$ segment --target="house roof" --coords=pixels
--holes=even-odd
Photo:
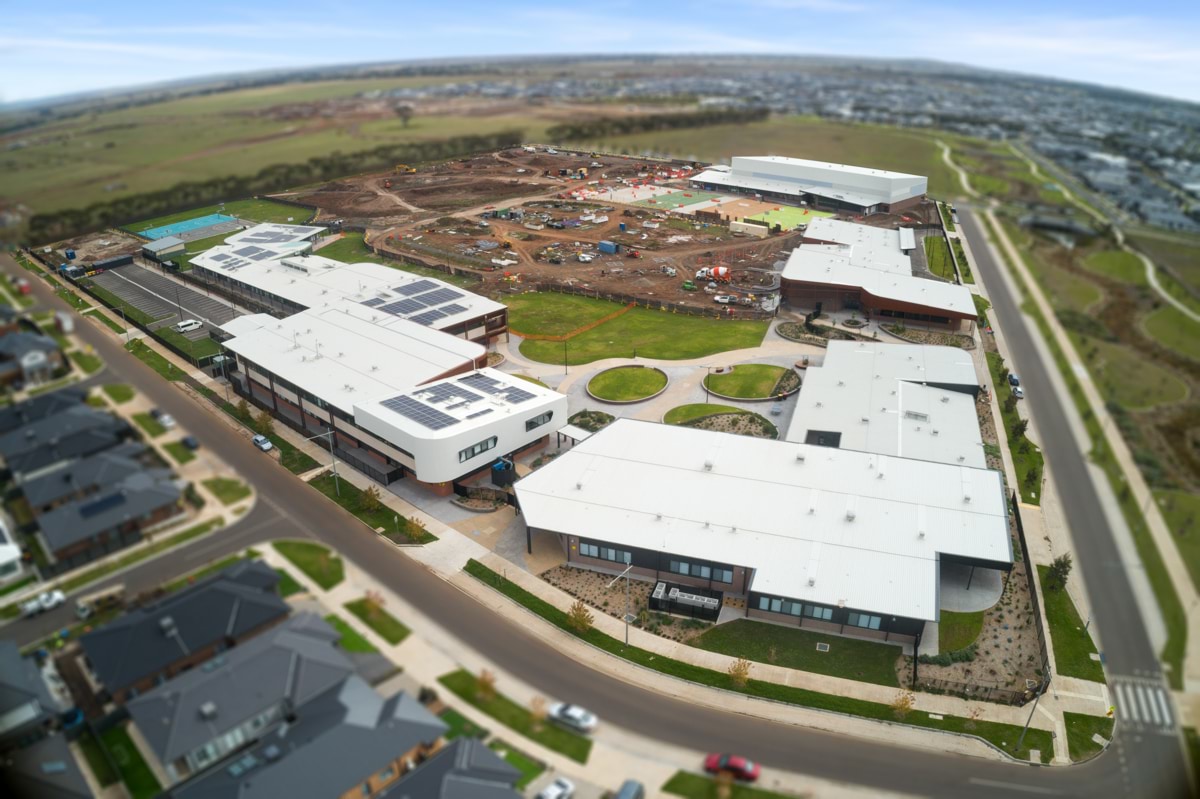
[[[36,797],[40,799],[86,799],[93,796],[64,735],[56,734],[42,739],[27,747],[8,753],[0,762],[0,795],[12,797]]]
[[[125,474],[143,468],[138,459],[147,451],[144,445],[135,441],[128,441],[110,449],[86,457],[23,483],[21,489],[31,507],[37,508],[78,493],[92,493],[92,489],[100,489],[118,482]]]
[[[151,605],[131,611],[112,622],[80,637],[86,655],[99,681],[112,691],[127,687],[148,676],[155,675],[186,654],[227,639],[241,637],[253,630],[286,617],[291,607],[274,592],[279,575],[262,562],[251,560],[235,564],[213,576]],[[173,633],[165,633],[168,625]]]
[[[87,395],[87,390],[74,387],[68,387],[34,397],[5,408],[0,408],[0,435],[7,433],[46,417],[55,415],[69,408],[82,405]]]
[[[274,728],[230,765],[218,766],[181,785],[170,794],[177,799],[271,799],[289,796],[334,797],[354,788],[371,775],[389,766],[397,757],[421,744],[432,744],[446,731],[446,725],[409,695],[401,693],[385,699],[358,676],[352,674],[336,689],[323,693],[296,713],[296,722]]]
[[[147,515],[179,500],[181,492],[167,469],[144,470],[139,466],[136,471],[126,473],[119,482],[93,495],[61,505],[37,517],[37,523],[51,550],[57,551],[128,522]]]
[[[32,659],[21,655],[18,646],[14,641],[3,639],[0,643],[0,735],[39,722],[46,714],[55,712],[57,704],[51,696],[37,665]]]
[[[18,359],[32,351],[47,353],[59,351],[59,345],[55,340],[47,336],[23,331],[17,331],[0,336],[0,357],[7,359]]]
[[[337,686],[354,673],[354,666],[334,644],[341,636],[316,614],[301,612],[282,624],[129,702],[126,707],[150,747],[163,763],[170,763],[259,714],[284,702],[299,712],[317,696]],[[200,711],[203,706],[209,711],[207,716]]]
[[[126,422],[114,419],[113,424],[106,428],[83,430],[49,443],[43,447],[5,458],[6,463],[11,471],[22,478],[40,476],[42,469],[75,458],[85,457],[116,446],[131,432]]]
[[[945,555],[989,565],[1013,562],[1006,499],[1000,473],[988,470],[625,419],[620,419],[516,483],[516,491],[528,526],[606,542],[754,569],[752,590],[795,599],[926,620],[938,619],[938,560]]]
[[[53,448],[55,444],[79,433],[95,430],[113,430],[126,426],[124,422],[110,413],[80,403],[69,407],[56,414],[27,423],[22,427],[0,435],[0,455],[7,459],[18,457],[25,453],[46,448]]]
[[[514,789],[513,785],[520,775],[519,771],[478,739],[467,737],[453,740],[432,758],[398,782],[383,791],[377,799],[518,799],[522,794]]]

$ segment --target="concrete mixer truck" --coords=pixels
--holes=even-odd
[[[708,280],[725,283],[729,282],[731,278],[731,272],[729,267],[725,266],[716,266],[703,268],[697,271],[695,276],[696,280]]]

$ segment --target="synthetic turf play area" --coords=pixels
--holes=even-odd
[[[675,209],[679,206],[688,206],[703,203],[713,204],[712,200],[724,200],[728,196],[702,191],[689,189],[685,191],[677,191],[644,200],[636,201],[634,205],[650,208],[657,208],[665,210]]]
[[[775,207],[771,210],[747,217],[747,219],[766,222],[772,226],[779,224],[783,230],[793,229],[800,225],[805,224],[817,218],[834,216],[834,214],[807,208],[781,205]]]
[[[228,223],[235,223],[239,221],[234,217],[223,214],[215,213],[140,231],[138,231],[138,235],[153,240],[157,240],[169,236],[188,238],[182,234],[188,234],[201,229],[218,226]]]

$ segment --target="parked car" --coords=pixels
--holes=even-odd
[[[1020,385],[1020,381],[1018,375],[1015,373],[1009,373],[1008,377],[1008,381],[1011,386],[1016,387]]]
[[[592,733],[596,728],[598,720],[593,713],[579,706],[565,703],[553,703],[548,710],[548,717],[552,720],[582,733]]]
[[[273,448],[273,444],[267,436],[259,434],[254,436],[252,440],[253,445],[264,452],[270,452]]]
[[[737,297],[732,295],[717,295],[713,297],[714,302],[722,304],[733,304],[737,302]]]
[[[1019,399],[1024,399],[1024,394],[1023,389],[1019,386],[1015,386],[1012,390],[1013,396]]]
[[[22,615],[26,617],[32,617],[51,610],[65,603],[66,598],[63,592],[59,590],[44,592],[22,603],[21,608]]]
[[[719,754],[715,753],[710,755],[705,759],[704,766],[705,771],[713,774],[728,773],[736,779],[747,782],[754,782],[760,775],[760,765],[741,756],[729,754]]]
[[[575,792],[575,785],[569,780],[562,777],[558,777],[551,783],[542,789],[537,795],[537,799],[573,799]]]
[[[645,799],[645,788],[641,783],[635,780],[626,780],[620,787],[612,799]]]
[[[185,333],[197,330],[203,327],[203,323],[201,321],[193,319],[185,319],[172,326],[173,330],[178,333]]]
[[[189,435],[181,439],[182,444],[189,449],[194,451],[200,449],[200,444],[197,438]]]
[[[176,427],[176,422],[170,414],[162,413],[157,418],[158,423],[165,429],[170,430]]]

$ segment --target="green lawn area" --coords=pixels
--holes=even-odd
[[[927,265],[931,273],[952,282],[956,280],[954,266],[946,239],[939,236],[927,236],[923,238]]]
[[[1070,760],[1077,762],[1088,759],[1101,751],[1103,747],[1093,740],[1093,735],[1099,734],[1103,738],[1111,740],[1114,723],[1114,719],[1069,712],[1063,712],[1067,735]]]
[[[101,387],[103,391],[115,404],[122,404],[131,400],[135,393],[133,388],[126,384],[121,384],[107,384]]]
[[[164,443],[163,449],[168,452],[178,465],[183,465],[195,459],[195,453],[180,441]]]
[[[168,326],[154,330],[152,335],[176,347],[193,360],[200,360],[215,355],[220,354],[221,350],[220,344],[210,337],[205,337],[193,340],[184,335],[173,330]]]
[[[103,398],[94,394],[90,394],[86,397],[85,401],[89,406],[97,408],[106,408],[107,404]]]
[[[667,412],[664,417],[664,422],[668,424],[683,424],[705,416],[726,413],[746,413],[747,411],[731,406],[705,403],[679,405]]]
[[[1025,436],[1015,439],[1010,435],[1020,418],[1016,409],[1005,411],[1005,402],[1012,391],[1006,379],[1001,380],[1000,372],[1004,365],[1003,358],[998,353],[988,352],[986,356],[999,403],[1003,424],[1020,485],[1021,500],[1033,504],[1040,504],[1041,481],[1044,464],[1044,460],[1040,449]]]
[[[570,625],[567,613],[525,590],[477,561],[469,560],[464,571],[525,607],[565,632],[575,635],[596,648],[640,666],[687,681],[770,700],[874,719],[896,721],[895,715],[890,705],[847,697],[835,696],[799,688],[760,681],[752,677],[744,687],[735,686],[728,674],[678,661],[635,647],[627,647],[619,640],[592,628],[580,636]],[[903,723],[928,729],[943,730],[976,735],[1009,753],[1019,760],[1028,760],[1031,748],[1039,751],[1043,763],[1048,763],[1054,752],[1050,732],[1034,728],[1029,730],[1022,749],[1015,751],[1015,744],[1021,732],[1020,726],[991,722],[974,721],[950,715],[936,720],[925,713],[913,712],[904,718]]]
[[[1078,612],[1065,589],[1048,590],[1047,585],[1048,566],[1038,565],[1038,572],[1058,673],[1068,676],[1105,683],[1104,673],[1100,663],[1089,656],[1097,650]]]
[[[627,366],[609,369],[593,377],[587,385],[588,392],[601,399],[617,401],[635,401],[652,396],[665,388],[667,381],[666,375],[658,369],[634,366]]]
[[[537,729],[531,711],[496,691],[491,698],[479,696],[477,690],[477,677],[467,671],[459,670],[442,676],[438,681],[459,697],[495,719],[505,726],[545,747],[581,763],[586,763],[592,746],[590,739],[545,721]]]
[[[972,612],[954,612],[942,610],[938,628],[939,653],[948,653],[957,651],[965,648],[976,641],[981,631],[984,618],[984,611]]]
[[[774,390],[780,379],[788,370],[783,367],[766,364],[740,364],[733,367],[731,371],[724,373],[707,375],[704,382],[710,390],[725,396],[737,398],[763,398],[773,396]]]
[[[937,204],[945,229],[949,232],[955,232],[956,228],[951,214],[945,203],[939,201]]]
[[[1200,285],[1200,237],[1190,236],[1182,237],[1175,234],[1161,234],[1157,231],[1149,230],[1140,230],[1128,236],[1129,243],[1144,253],[1156,263],[1172,270],[1185,283],[1194,288]]]
[[[451,708],[446,708],[438,716],[448,725],[448,729],[444,737],[448,740],[453,740],[460,737],[486,738],[489,734],[488,730],[479,726]]]
[[[1140,259],[1134,254],[1120,250],[1104,250],[1093,253],[1083,260],[1082,266],[1092,272],[1122,282],[1137,286],[1147,284],[1144,267]]]
[[[24,577],[0,588],[0,596],[4,596],[11,593],[21,590],[35,581],[34,575],[29,574]]]
[[[718,783],[712,778],[694,773],[678,771],[661,788],[661,792],[690,799],[795,799],[792,795],[777,793],[739,783],[731,785],[728,793],[722,796]]]
[[[251,493],[250,487],[242,481],[229,478],[216,477],[203,481],[203,485],[224,505],[228,506],[249,497]]]
[[[93,374],[102,368],[104,364],[101,358],[93,353],[78,350],[69,353],[69,357],[75,364],[80,369],[87,375]]]
[[[182,379],[183,375],[181,371],[173,366],[166,358],[151,348],[139,339],[135,339],[125,344],[125,349],[130,352],[136,357],[167,380],[174,381]]]
[[[506,300],[509,311],[509,325],[512,330],[527,334],[544,335],[564,335],[617,311],[623,306],[616,303],[579,296],[549,292],[533,292],[514,296]]]
[[[1077,350],[1084,360],[1092,377],[1096,381],[1104,398],[1131,410],[1147,409],[1184,400],[1188,395],[1188,387],[1171,373],[1130,347],[1101,340],[1069,330],[1069,334]]]
[[[726,351],[759,346],[768,328],[768,321],[733,321],[691,316],[641,308],[634,308],[623,314],[565,341],[568,364],[576,365],[612,357],[633,357],[635,352],[642,357],[669,360],[689,359]],[[619,304],[602,300],[549,293],[539,293],[510,298],[510,324],[514,331],[552,335],[562,335],[620,309]],[[530,359],[546,363],[563,363],[564,341],[525,340],[520,347],[521,353]],[[524,311],[513,314],[514,302],[524,298],[526,303]],[[559,299],[573,300],[565,306]]]
[[[276,550],[290,561],[323,589],[328,590],[340,583],[344,578],[343,564],[339,556],[334,555],[325,547],[316,543],[300,541],[278,541],[273,544]]]
[[[121,335],[126,332],[126,328],[121,324],[111,318],[105,313],[97,309],[92,309],[84,313],[85,316],[97,319],[105,325],[116,334]]]
[[[951,242],[955,257],[957,261],[962,280],[964,284],[974,284],[975,282],[968,258],[960,238],[953,238]]]
[[[274,569],[279,576],[279,581],[277,588],[279,595],[284,598],[303,592],[305,590],[301,584],[285,569]]]
[[[1085,312],[1092,306],[1103,298],[1104,294],[1101,289],[1087,279],[1060,267],[1039,262],[1036,256],[1027,253],[1026,261],[1042,286],[1052,306],[1056,308],[1064,308],[1081,312]]]
[[[377,653],[378,649],[371,644],[367,639],[354,629],[336,614],[328,614],[324,618],[340,635],[339,644],[343,650],[349,653],[359,653],[364,654]]]
[[[347,603],[345,607],[371,629],[390,644],[395,645],[400,643],[410,634],[410,630],[398,620],[381,607],[372,602],[369,598],[364,598]]]
[[[78,742],[93,775],[102,787],[112,785],[120,780],[120,775],[115,771],[105,755],[100,743],[91,731],[87,731],[79,738]]]
[[[1200,587],[1200,495],[1186,491],[1177,491],[1159,490],[1154,492],[1157,503],[1190,574],[1194,585]]]
[[[348,263],[369,262],[384,265],[398,270],[436,279],[459,287],[476,290],[480,287],[480,281],[468,275],[453,275],[436,269],[403,263],[397,260],[385,258],[374,254],[365,244],[363,234],[356,232],[346,232],[341,239],[322,246],[317,253],[321,256]]]
[[[1160,344],[1194,360],[1200,360],[1200,323],[1196,322],[1174,307],[1164,304],[1161,308],[1145,316],[1142,323],[1146,333]]]
[[[325,472],[307,483],[344,508],[373,530],[380,530],[391,539],[397,537],[397,527],[400,541],[422,544],[429,543],[437,540],[436,536],[423,529],[416,526],[396,511],[382,504],[374,510],[369,510],[364,507],[364,491],[346,480],[340,480],[340,489],[331,472]]]
[[[1010,182],[1004,179],[976,172],[972,172],[969,176],[970,184],[975,190],[986,196],[1000,198],[1007,196],[1010,190]]]
[[[488,746],[498,754],[509,764],[522,773],[513,786],[517,789],[522,790],[545,771],[545,767],[531,758],[516,750],[501,740],[494,740]]]
[[[740,619],[713,627],[691,642],[696,647],[756,662],[889,686],[898,686],[896,663],[901,654],[900,646],[859,640],[745,619]],[[816,650],[817,643],[827,643],[831,649],[823,653]]]
[[[166,428],[164,427],[147,412],[139,413],[133,415],[133,420],[145,433],[149,438],[156,438],[166,432]]]
[[[133,799],[153,799],[158,796],[162,789],[140,753],[135,746],[123,726],[116,726],[102,734],[101,740],[117,765],[121,778]]]
[[[518,373],[514,373],[512,376],[533,384],[540,386],[544,388],[550,388],[547,384],[538,379],[528,375]]]

